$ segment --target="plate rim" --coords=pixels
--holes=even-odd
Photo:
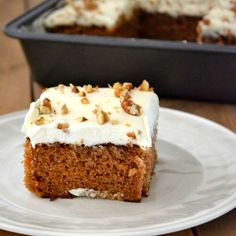
[[[100,232],[96,232],[87,230],[83,232],[83,230],[79,232],[82,235],[106,235],[111,234],[115,236],[121,235],[125,236],[144,235],[149,235],[156,234],[158,229],[158,235],[166,234],[167,232],[166,227],[168,228],[168,233],[175,232],[193,227],[201,224],[206,223],[219,217],[236,208],[236,193],[226,199],[217,210],[210,214],[205,214],[200,217],[195,215],[193,219],[186,219],[175,222],[173,225],[169,225],[165,226],[165,223],[161,228],[157,228],[157,225],[153,225],[145,227],[145,225],[138,228],[131,229],[133,232],[129,231],[109,230],[104,231]],[[166,112],[171,115],[172,113],[179,115],[187,117],[191,119],[196,119],[200,122],[206,123],[227,133],[231,136],[230,138],[236,142],[236,137],[235,132],[216,122],[200,116],[183,111],[178,110],[170,108],[164,108],[160,107],[160,116],[162,112]],[[12,225],[10,220],[3,223],[0,218],[0,229],[7,230],[13,232],[20,233],[38,235],[55,235],[55,233],[49,230],[44,228],[40,229],[29,228],[25,228],[23,224],[18,226]],[[6,120],[10,118],[14,119],[25,115],[28,110],[22,110],[13,112],[2,115],[0,115],[0,124]],[[69,232],[57,232],[57,235],[74,235],[79,233]],[[17,223],[17,221],[13,221],[13,223]]]

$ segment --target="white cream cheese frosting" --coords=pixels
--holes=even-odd
[[[144,10],[148,12],[154,13],[158,12],[159,13],[164,13],[170,15],[174,17],[178,17],[179,15],[198,16],[202,16],[207,13],[216,2],[218,0],[138,0],[139,2],[139,7]]]
[[[75,24],[83,26],[92,26],[105,27],[109,29],[114,29],[122,16],[128,17],[132,16],[135,9],[141,9],[150,13],[158,13],[167,14],[173,17],[184,16],[194,16],[203,18],[204,20],[199,22],[198,28],[201,36],[206,36],[217,37],[220,35],[226,36],[230,34],[236,36],[235,17],[235,11],[232,9],[235,8],[236,2],[235,0],[93,0],[97,7],[94,9],[86,9],[86,0],[75,0],[73,5],[77,6],[80,10],[75,10],[75,7],[68,5],[54,11],[45,19],[44,23],[46,27],[50,28],[58,26],[73,25]],[[211,22],[208,24],[205,22]]]
[[[84,104],[80,101],[84,98],[79,95],[81,92],[86,92],[85,87],[77,87],[80,93],[74,93],[69,86],[48,88],[42,93],[39,99],[35,102],[31,103],[30,108],[25,119],[22,130],[25,136],[29,138],[33,147],[38,144],[49,144],[57,142],[68,144],[82,144],[88,146],[110,143],[117,145],[135,144],[145,149],[152,146],[152,137],[156,128],[159,114],[159,103],[158,96],[153,92],[145,91],[141,91],[137,89],[132,89],[129,93],[133,102],[141,107],[142,113],[138,116],[128,114],[121,106],[121,102],[120,98],[114,96],[114,88],[100,88],[91,93],[86,93],[86,98],[90,103]],[[109,116],[109,121],[103,124],[98,123],[97,115],[94,112],[98,106]],[[47,114],[41,113],[40,110],[45,99],[50,101],[51,106],[54,112]],[[68,124],[66,130],[58,128],[61,124]],[[63,105],[66,109],[67,113],[63,115],[62,110]],[[43,118],[44,123],[40,124],[40,122]],[[80,120],[82,116],[86,121]],[[131,134],[134,134],[135,138]]]
[[[200,36],[205,37],[217,38],[220,36],[224,36],[228,37],[230,35],[236,36],[236,12],[232,10],[233,6],[236,6],[236,0],[234,3],[230,1],[227,1],[223,2],[218,6],[211,9],[211,10],[198,25]]]
[[[94,9],[87,9],[85,3],[87,1],[81,0],[76,0],[74,3],[77,8],[82,10],[76,10],[70,5],[66,5],[66,6],[54,11],[46,18],[44,23],[46,27],[51,28],[60,25],[60,26],[76,24],[82,26],[98,26],[102,27],[113,28],[119,21],[121,16],[124,16],[128,18],[132,15],[136,0],[95,0],[96,8]]]

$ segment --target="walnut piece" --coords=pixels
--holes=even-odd
[[[125,112],[131,115],[136,116],[140,116],[142,114],[142,110],[141,106],[137,104],[132,101],[130,95],[127,93],[121,101],[121,106]]]
[[[69,112],[69,110],[67,106],[65,105],[67,104],[64,104],[61,109],[61,114],[64,115],[68,114]]]
[[[83,117],[80,117],[76,118],[76,121],[80,122],[84,122],[88,120],[87,118]]]
[[[34,123],[38,126],[42,125],[47,124],[50,122],[43,117],[41,117],[37,119]]]
[[[58,123],[57,128],[58,129],[62,130],[64,132],[68,132],[69,124],[67,123]]]
[[[117,82],[113,84],[113,89],[116,90],[123,90],[123,85],[121,83]]]
[[[92,85],[89,84],[85,86],[85,89],[87,93],[92,93],[94,90],[92,86]]]
[[[71,91],[74,93],[79,93],[79,89],[75,86],[72,84],[70,84]]]
[[[84,91],[80,91],[79,94],[80,97],[86,97],[86,93]]]
[[[133,84],[131,83],[126,82],[124,83],[123,84],[123,89],[127,90],[131,90],[133,88]]]
[[[44,115],[51,114],[53,112],[54,112],[51,105],[51,101],[47,98],[45,98],[42,103],[42,104],[39,108],[39,113],[42,114],[46,114]]]
[[[88,98],[85,97],[81,99],[81,103],[85,105],[90,103],[88,99]]]
[[[96,116],[97,122],[101,125],[102,125],[109,121],[110,119],[108,114],[102,110],[100,106],[96,106],[96,110],[95,108],[94,112]]]
[[[139,87],[139,90],[142,91],[149,91],[149,82],[145,80],[144,79]]]
[[[122,84],[118,82],[117,82],[115,83],[114,83],[112,88],[116,91],[114,91],[114,96],[120,98],[128,91],[129,91],[133,88],[133,84],[131,83],[126,82]]]
[[[136,140],[137,138],[135,132],[128,132],[127,135],[128,137]]]

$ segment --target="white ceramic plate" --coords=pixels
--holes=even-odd
[[[159,151],[159,163],[151,185],[151,193],[149,197],[143,199],[141,203],[132,203],[116,201],[78,198],[74,199],[61,199],[54,201],[37,198],[26,190],[23,184],[23,166],[21,162],[23,158],[23,136],[20,131],[25,113],[24,111],[11,114],[0,117],[0,228],[21,233],[37,235],[130,235],[154,235],[167,233],[184,229],[209,221],[227,212],[236,207],[236,137],[234,133],[208,120],[182,112],[168,109],[161,109],[160,114],[158,147]]]

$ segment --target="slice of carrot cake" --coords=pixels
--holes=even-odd
[[[89,85],[81,87],[72,85],[68,86],[61,85],[45,90],[37,101],[31,104],[22,129],[26,137],[25,146],[25,185],[32,192],[40,197],[59,198],[68,198],[73,196],[114,199],[139,202],[143,196],[148,196],[151,177],[154,170],[157,155],[156,146],[157,123],[159,112],[159,102],[158,97],[149,86],[148,81],[144,81],[137,89],[130,83],[115,83],[113,87],[103,88],[93,87]]]
[[[136,27],[137,27],[136,16],[134,9],[135,3],[136,5],[136,0],[97,0],[75,0],[67,0],[67,5],[50,13],[46,19],[44,23],[46,30],[50,32],[73,34],[100,35],[98,36],[114,36],[133,37],[137,36],[137,32]]]

